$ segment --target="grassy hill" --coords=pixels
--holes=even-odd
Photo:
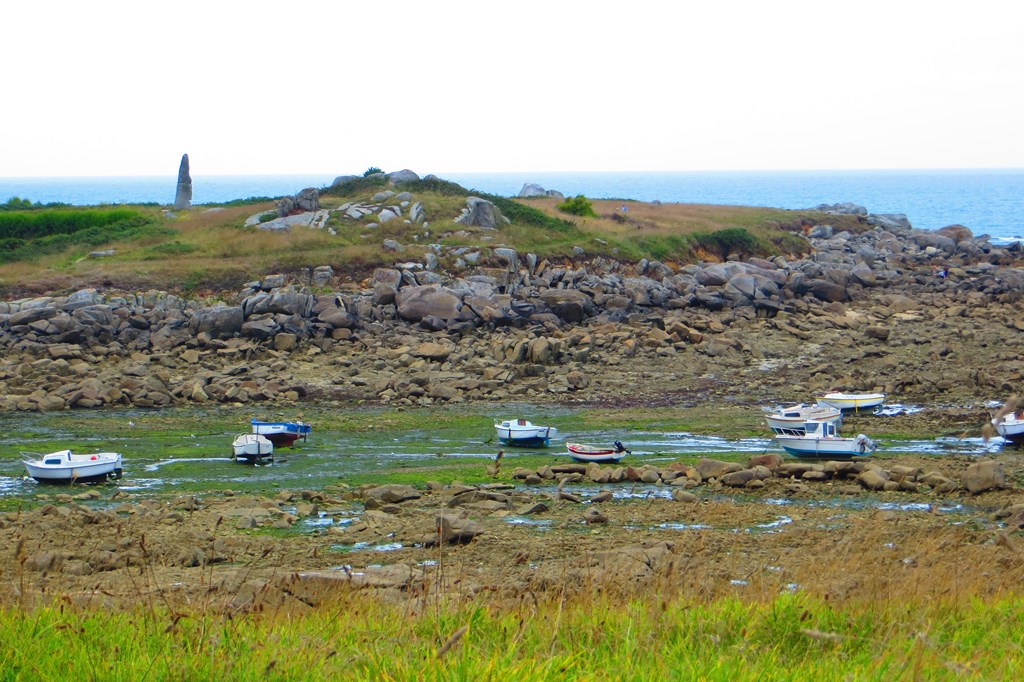
[[[245,226],[246,218],[275,210],[271,200],[200,206],[173,214],[153,205],[81,208],[63,206],[0,211],[0,293],[6,298],[94,286],[122,289],[160,289],[197,296],[232,289],[270,272],[293,272],[330,264],[343,280],[358,282],[377,266],[421,260],[429,244],[441,244],[440,268],[453,265],[452,248],[507,246],[556,261],[599,257],[632,262],[645,258],[675,263],[722,260],[730,256],[799,256],[809,249],[800,232],[821,221],[858,232],[865,228],[853,217],[765,208],[679,204],[659,204],[622,200],[590,200],[595,215],[584,217],[564,213],[552,197],[523,200],[485,195],[443,180],[423,180],[390,188],[385,179],[361,178],[321,191],[321,208],[334,209],[350,203],[372,204],[372,196],[386,189],[410,192],[425,210],[427,225],[410,225],[401,220],[380,224],[373,214],[360,219],[347,219],[341,211],[333,212],[324,229],[294,228],[288,231],[270,231]],[[483,196],[494,203],[510,222],[495,231],[455,224],[468,196]],[[395,240],[405,247],[399,254],[384,249],[385,240]],[[96,250],[113,251],[113,255],[90,257]],[[578,246],[585,255],[573,255]]]

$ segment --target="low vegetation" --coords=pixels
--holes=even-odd
[[[579,195],[567,199],[556,207],[562,212],[577,216],[584,217],[596,216],[591,202],[583,195]]]
[[[855,218],[766,208],[665,204],[575,197],[562,201],[549,197],[522,200],[489,195],[435,177],[401,185],[422,205],[430,227],[397,221],[373,227],[374,215],[357,221],[333,213],[325,231],[298,229],[276,233],[242,225],[254,215],[260,223],[273,216],[273,199],[253,196],[212,207],[198,207],[170,214],[154,206],[79,208],[33,204],[29,199],[11,198],[0,213],[0,293],[15,294],[98,285],[101,281],[123,288],[154,288],[208,296],[274,271],[291,272],[326,264],[353,280],[361,279],[374,267],[393,264],[395,255],[382,247],[386,239],[405,245],[402,260],[418,259],[430,242],[450,246],[507,246],[554,260],[600,257],[630,262],[644,258],[678,263],[752,256],[798,255],[806,252],[807,243],[801,234],[812,225],[826,220],[838,229],[860,230]],[[350,202],[370,203],[373,196],[388,186],[387,180],[372,167],[363,175],[321,190],[321,206],[331,209]],[[500,226],[500,234],[454,224],[468,196],[480,196],[494,203],[508,223]],[[86,258],[89,252],[101,248],[116,255],[99,260]]]
[[[180,679],[577,680],[614,679],[803,680],[887,679],[891,680],[1019,679],[1024,671],[1019,649],[1024,601],[1014,595],[988,601],[889,602],[836,605],[798,595],[783,594],[760,600],[720,599],[709,602],[677,595],[636,598],[614,594],[587,593],[538,598],[527,594],[513,604],[493,604],[485,597],[463,600],[430,597],[403,605],[383,603],[363,593],[344,591],[315,610],[299,614],[276,610],[252,614],[167,611],[151,593],[148,605],[126,612],[76,608],[68,604],[31,609],[0,609],[5,646],[0,649],[0,666],[11,679]]]

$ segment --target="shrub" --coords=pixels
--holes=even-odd
[[[574,215],[584,217],[591,217],[596,215],[591,202],[582,194],[570,198],[557,206],[560,211]]]
[[[127,209],[60,209],[41,211],[19,211],[0,214],[0,238],[16,238],[25,239],[38,238],[58,234],[72,234],[86,229],[119,223],[140,218],[140,213]]]
[[[493,195],[481,194],[480,196],[495,204],[504,216],[514,223],[536,226],[559,232],[575,230],[576,226],[571,222],[552,217],[533,207],[524,205],[514,200]]]
[[[13,211],[36,210],[47,208],[68,207],[69,204],[58,202],[51,202],[45,205],[39,202],[34,203],[27,199],[23,199],[15,196],[10,198],[6,203],[0,204],[0,211]]]
[[[709,233],[698,233],[693,236],[696,243],[702,248],[723,258],[733,253],[748,255],[759,252],[760,242],[744,228],[727,228]]]
[[[228,207],[233,207],[242,206],[273,201],[275,198],[267,197],[256,197],[255,196],[242,199],[235,199],[218,205]]]
[[[23,213],[0,214],[0,244],[7,248],[0,248],[0,263],[18,261],[44,254],[58,252],[70,246],[77,245],[93,248],[114,241],[144,236],[165,236],[174,234],[173,230],[156,226],[151,219],[133,211],[119,209],[114,210],[46,211],[30,216],[33,220],[26,221]]]
[[[326,188],[321,191],[321,195],[326,195],[347,197],[351,196],[385,186],[387,182],[386,178],[376,177],[364,177],[360,178],[352,178]]]
[[[374,174],[384,172],[380,168],[375,166],[371,166],[363,173],[363,177],[368,177]]]

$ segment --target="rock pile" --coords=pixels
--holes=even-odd
[[[164,292],[106,293],[94,289],[0,303],[0,406],[6,409],[45,410],[111,405],[160,406],[190,402],[296,400],[308,395],[372,398],[399,404],[583,395],[599,391],[664,391],[668,386],[717,384],[722,370],[768,394],[800,395],[830,386],[913,394],[959,391],[987,398],[1012,387],[1012,377],[995,369],[993,352],[1011,353],[1000,360],[1024,366],[1024,355],[1013,355],[1024,320],[1016,308],[1024,294],[1019,244],[1001,248],[959,226],[938,233],[896,226],[810,239],[812,255],[792,262],[780,257],[676,266],[646,259],[632,265],[603,258],[545,259],[501,245],[477,248],[428,245],[420,262],[399,262],[359,282],[339,283],[328,265],[296,277],[272,274],[216,301],[189,301]],[[413,222],[423,216],[411,194],[381,196],[371,210]],[[949,266],[949,277],[939,278],[931,271],[937,261]],[[372,205],[343,206],[360,215]]]
[[[613,484],[620,483],[640,483],[669,486],[679,490],[708,486],[730,488],[760,489],[774,485],[784,486],[786,493],[808,492],[807,484],[826,483],[837,487],[840,494],[857,494],[865,490],[878,491],[931,492],[938,495],[964,489],[974,494],[1006,487],[1004,472],[999,462],[988,460],[970,464],[959,483],[935,471],[925,472],[920,468],[895,465],[887,469],[872,461],[784,462],[778,454],[751,458],[746,467],[736,462],[727,462],[703,458],[692,466],[675,462],[663,468],[647,465],[637,468],[626,466],[606,467],[595,463],[546,466],[536,470],[518,468],[512,472],[512,478],[528,485],[579,483]],[[673,491],[673,498],[694,502],[696,497]]]

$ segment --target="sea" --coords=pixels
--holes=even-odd
[[[587,198],[772,207],[788,209],[808,209],[819,205],[850,202],[864,206],[871,213],[903,213],[915,228],[935,229],[954,224],[967,226],[976,235],[987,235],[996,243],[1024,240],[1024,169],[908,170],[677,172],[557,172],[435,173],[440,177],[476,191],[507,197],[517,195],[527,182],[570,196],[583,195]],[[42,203],[60,202],[75,205],[139,203],[173,204],[177,176],[135,176],[131,177],[72,177],[0,178],[0,203],[14,197]],[[278,197],[292,195],[307,187],[324,188],[332,183],[334,176],[310,174],[302,175],[245,175],[193,176],[193,205],[213,204],[254,197]]]

